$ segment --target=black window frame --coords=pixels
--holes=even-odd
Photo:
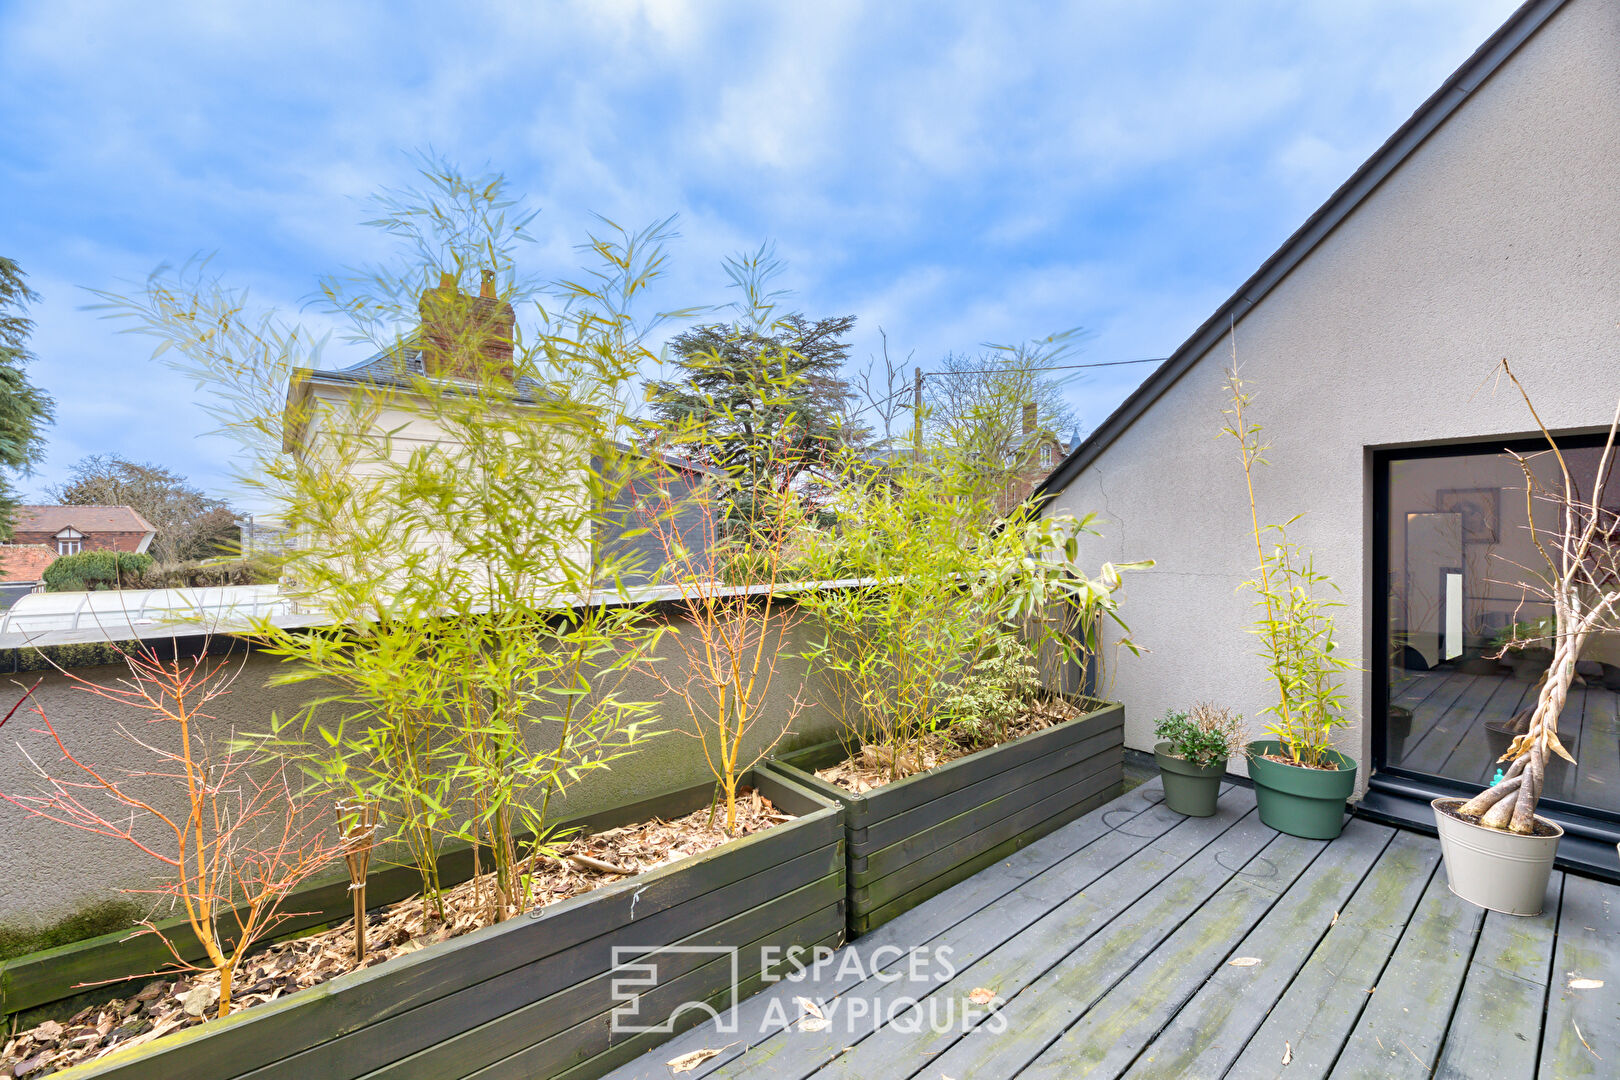
[[[1371,534],[1368,541],[1371,560],[1370,634],[1366,638],[1371,673],[1369,730],[1371,738],[1370,786],[1398,790],[1405,796],[1432,791],[1431,797],[1472,795],[1482,790],[1481,785],[1391,765],[1388,760],[1388,717],[1390,697],[1389,612],[1390,462],[1396,460],[1497,454],[1511,451],[1532,452],[1548,448],[1544,437],[1519,437],[1378,448],[1371,450],[1370,480],[1372,499]],[[1620,833],[1620,812],[1545,798],[1539,803],[1538,812],[1584,833],[1588,827],[1602,834]],[[1603,447],[1607,436],[1605,432],[1554,434],[1561,448]],[[1610,482],[1620,481],[1618,474]]]

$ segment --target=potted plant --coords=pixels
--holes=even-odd
[[[1333,733],[1348,724],[1342,678],[1358,665],[1338,651],[1333,612],[1341,604],[1320,595],[1335,588],[1327,575],[1317,570],[1310,553],[1289,538],[1287,530],[1300,516],[1278,525],[1260,526],[1253,477],[1254,466],[1264,463],[1267,447],[1261,440],[1261,427],[1246,416],[1253,397],[1245,388],[1234,359],[1225,384],[1231,401],[1225,433],[1239,443],[1251,518],[1251,530],[1259,562],[1255,578],[1246,583],[1262,613],[1251,630],[1261,641],[1261,656],[1276,687],[1277,699],[1265,710],[1274,720],[1265,730],[1272,738],[1253,741],[1248,747],[1250,776],[1254,783],[1261,821],[1277,830],[1309,839],[1334,839],[1342,829],[1346,802],[1355,788],[1356,764],[1332,746]]]
[[[1548,670],[1554,660],[1554,650],[1545,644],[1555,635],[1554,617],[1544,617],[1538,619],[1516,622],[1498,632],[1493,638],[1494,656],[1512,667],[1514,677],[1524,681],[1536,681]]]
[[[1228,760],[1245,752],[1246,735],[1241,716],[1228,708],[1201,701],[1188,712],[1170,710],[1155,724],[1155,734],[1160,740],[1153,751],[1160,769],[1166,806],[1186,816],[1205,817],[1213,815]]]
[[[1563,452],[1541,421],[1505,359],[1501,371],[1517,387],[1546,441],[1558,471],[1555,484],[1536,474],[1531,456],[1514,454],[1526,480],[1526,518],[1532,546],[1546,560],[1546,571],[1525,576],[1524,592],[1550,604],[1553,614],[1532,627],[1541,640],[1551,639],[1551,658],[1522,731],[1516,732],[1500,759],[1505,765],[1489,788],[1470,800],[1439,798],[1432,802],[1450,889],[1460,897],[1487,909],[1525,916],[1540,914],[1562,831],[1557,823],[1536,814],[1552,754],[1575,762],[1558,737],[1557,726],[1584,647],[1593,635],[1620,629],[1620,549],[1616,515],[1604,507],[1605,487],[1613,460],[1620,413],[1617,408],[1599,464],[1584,488],[1577,485]]]

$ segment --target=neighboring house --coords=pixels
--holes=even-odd
[[[713,542],[716,522],[712,501],[701,488],[705,481],[722,474],[706,466],[667,454],[639,458],[648,475],[622,487],[604,508],[602,530],[597,539],[597,564],[629,565],[632,571],[621,576],[626,585],[656,582],[668,564],[668,545],[677,544],[696,555],[696,565],[702,565],[702,553]],[[617,444],[620,452],[637,453],[623,444]],[[594,463],[598,471],[604,467],[600,456]]]
[[[1489,637],[1509,620],[1544,614],[1535,604],[1520,609],[1511,563],[1525,547],[1524,483],[1505,448],[1536,448],[1534,423],[1511,387],[1492,386],[1493,367],[1508,356],[1549,427],[1567,437],[1588,477],[1620,388],[1620,0],[1535,0],[1524,5],[1036,490],[1055,511],[1098,511],[1105,536],[1085,545],[1085,560],[1155,558],[1153,569],[1129,576],[1122,613],[1146,655],[1109,655],[1109,694],[1127,706],[1127,745],[1149,751],[1158,715],[1206,699],[1238,708],[1258,734],[1273,696],[1253,635],[1253,595],[1241,587],[1257,562],[1237,445],[1218,434],[1233,338],[1271,462],[1255,476],[1262,523],[1306,513],[1289,531],[1335,582],[1340,643],[1366,670],[1347,679],[1351,724],[1338,743],[1359,761],[1363,811],[1432,828],[1428,798],[1482,787],[1497,766],[1487,726],[1533,701],[1534,684],[1489,661]],[[1563,738],[1581,765],[1552,764],[1542,807],[1569,830],[1558,854],[1613,874],[1620,791],[1615,684],[1607,669],[1590,665],[1563,716]]]
[[[441,380],[449,391],[491,368],[514,383],[502,407],[533,411],[534,423],[557,423],[563,403],[542,385],[513,371],[515,322],[512,307],[496,297],[492,275],[486,271],[478,297],[459,292],[452,277],[446,274],[438,287],[421,295],[419,328],[400,345],[353,366],[340,370],[298,369],[292,375],[282,449],[295,454],[319,453],[324,427],[365,411],[379,435],[386,431],[389,452],[397,461],[427,445],[455,452],[449,436],[426,410],[414,403],[422,378]],[[635,499],[628,493],[614,506],[605,508],[610,536],[580,536],[581,556],[587,548],[598,556],[630,544],[644,556],[637,582],[655,577],[662,550],[655,535],[624,536],[637,527]],[[706,470],[691,463],[662,455],[651,470],[674,481],[672,489],[689,493]],[[691,507],[684,508],[679,527],[685,536],[700,536]],[[459,360],[474,339],[485,361],[474,365]],[[584,458],[590,438],[580,443],[581,466],[580,495],[585,496]]]
[[[130,506],[58,505],[24,505],[17,508],[12,543],[19,545],[45,545],[60,555],[78,554],[82,551],[108,550],[141,553],[146,552],[155,536],[156,528]]]
[[[1072,441],[1066,442],[1054,432],[1039,425],[1037,421],[1037,406],[1033,402],[1025,404],[1022,415],[1022,440],[1017,450],[1018,456],[1014,472],[997,502],[1002,512],[1007,513],[1030,496],[1035,487],[1043,481],[1064,458],[1070,449],[1080,442],[1077,430]]]
[[[0,610],[8,609],[17,599],[34,591],[42,585],[44,570],[59,557],[55,547],[42,544],[0,544]]]

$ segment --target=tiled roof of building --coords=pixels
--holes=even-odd
[[[0,583],[33,583],[42,580],[44,570],[59,556],[53,548],[42,544],[0,545]]]
[[[113,532],[155,532],[155,527],[130,506],[69,505],[24,505],[17,508],[14,526],[15,532],[56,534],[68,526],[86,535]]]
[[[406,341],[349,367],[337,369],[305,369],[306,376],[315,380],[395,386],[409,390],[415,381],[425,376],[421,347],[415,341]],[[514,381],[515,399],[521,402],[535,402],[555,400],[555,396],[538,381],[528,376],[520,376]]]

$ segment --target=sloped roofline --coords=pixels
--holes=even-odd
[[[1343,222],[1436,130],[1543,25],[1566,4],[1568,0],[1527,0],[1478,48],[1346,182],[1286,240],[1280,248],[1168,358],[1085,440],[1032,492],[1032,497],[1045,501],[1063,491],[1231,329]]]

